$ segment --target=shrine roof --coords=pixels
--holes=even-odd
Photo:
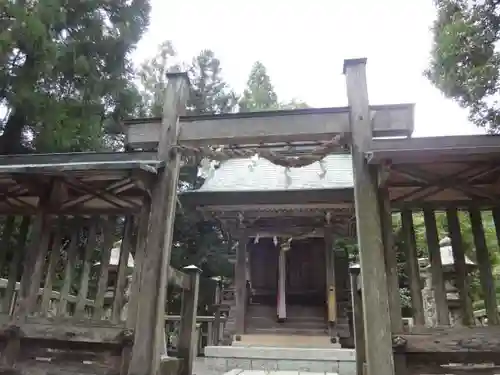
[[[218,169],[214,170],[197,191],[201,192],[256,191],[275,191],[343,189],[353,187],[352,159],[350,154],[331,154],[323,159],[323,168],[319,162],[300,168],[290,168],[287,173],[284,167],[276,165],[265,159],[261,158],[255,160],[249,159],[233,159],[223,162]]]

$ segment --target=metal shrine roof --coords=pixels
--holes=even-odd
[[[281,191],[300,190],[353,188],[352,158],[350,154],[332,154],[323,159],[322,166],[319,162],[300,168],[290,168],[287,172],[284,167],[278,166],[263,158],[255,159],[233,159],[223,162],[205,181],[197,191],[202,192],[255,191]]]

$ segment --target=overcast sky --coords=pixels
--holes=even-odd
[[[167,39],[172,40],[182,60],[189,60],[202,49],[212,49],[221,61],[225,79],[239,92],[243,89],[253,62],[260,59],[266,66],[281,101],[298,97],[314,107],[339,106],[346,105],[345,82],[341,73],[344,58],[367,57],[369,97],[372,104],[416,103],[416,136],[428,136],[476,133],[480,131],[467,121],[466,113],[451,101],[444,98],[422,75],[427,66],[432,39],[431,28],[435,13],[432,0],[243,0],[152,0],[152,15],[150,29],[141,42],[135,54],[135,61],[139,62],[155,53],[157,45]]]

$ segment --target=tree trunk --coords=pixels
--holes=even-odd
[[[0,139],[0,154],[8,154],[25,153],[27,149],[21,145],[23,131],[25,124],[25,117],[21,110],[14,109],[10,115],[4,129],[4,131]]]

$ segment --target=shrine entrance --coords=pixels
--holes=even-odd
[[[316,238],[292,241],[289,250],[285,251],[285,295],[287,304],[324,305],[326,301],[325,291],[326,285],[326,273],[320,271],[324,269],[325,256],[324,243],[323,239]],[[251,302],[264,304],[276,307],[280,280],[280,248],[274,245],[272,237],[259,240],[259,244],[250,243],[248,247],[249,257],[249,276],[251,292]]]
[[[326,281],[325,260],[326,262],[324,240],[319,238],[312,238],[293,241],[289,250],[285,252],[286,264],[286,300],[288,305],[325,306],[326,300]]]

